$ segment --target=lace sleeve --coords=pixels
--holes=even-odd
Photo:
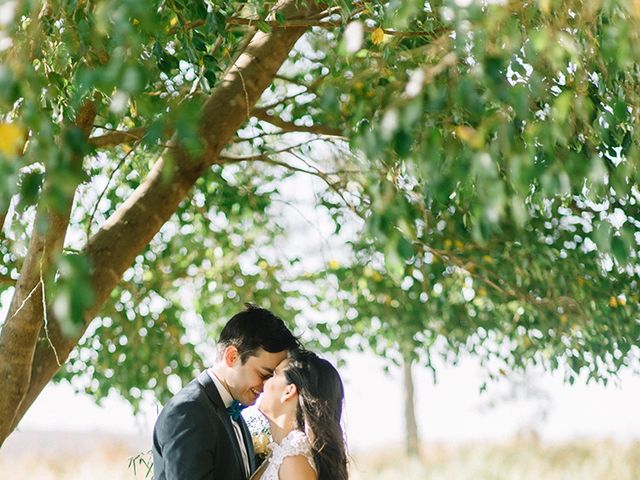
[[[273,442],[268,446],[272,453],[269,459],[269,464],[264,473],[263,480],[278,480],[278,471],[285,458],[291,456],[303,455],[308,461],[311,467],[317,472],[314,460],[310,443],[305,433],[297,430],[294,430],[285,437],[281,444]]]

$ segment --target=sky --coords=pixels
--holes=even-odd
[[[622,372],[619,384],[606,386],[578,383],[573,386],[564,385],[560,376],[539,372],[531,375],[529,382],[547,395],[543,399],[523,398],[513,401],[502,399],[509,391],[509,381],[490,384],[485,394],[478,393],[483,374],[476,359],[466,358],[457,366],[440,366],[436,385],[430,372],[423,368],[414,368],[416,387],[416,409],[420,436],[424,442],[458,443],[476,441],[498,441],[507,439],[525,430],[537,432],[543,440],[554,442],[567,441],[578,438],[610,438],[624,442],[640,439],[640,377],[629,371]],[[367,354],[350,354],[346,356],[347,366],[340,369],[345,385],[345,428],[350,450],[355,451],[403,445],[402,375],[399,369],[383,373],[383,360]],[[93,431],[142,435],[151,440],[151,433],[159,406],[151,404],[136,419],[127,403],[112,396],[100,408],[85,394],[75,394],[69,385],[49,385],[24,417],[19,426],[19,430]],[[244,414],[249,417],[256,414],[255,409],[247,409]],[[546,419],[540,416],[540,410],[546,410]],[[487,406],[496,399],[495,407]]]

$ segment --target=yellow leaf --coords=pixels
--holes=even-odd
[[[378,45],[382,43],[384,39],[385,34],[383,29],[379,27],[373,31],[371,35],[371,39],[373,44]]]
[[[482,135],[473,128],[465,125],[461,125],[455,127],[454,131],[456,136],[463,142],[475,149],[480,149],[484,144]]]
[[[551,0],[539,0],[539,7],[542,12],[546,15],[550,14],[551,8]]]
[[[8,157],[11,156],[15,156],[21,153],[24,147],[25,139],[25,130],[20,126],[13,123],[0,123],[0,153]]]
[[[171,27],[175,27],[177,25],[178,21],[176,16],[174,16],[170,21],[170,25]]]
[[[455,133],[458,138],[463,141],[468,143],[473,137],[476,131],[472,128],[467,126],[462,125],[460,126],[456,126],[455,129]]]

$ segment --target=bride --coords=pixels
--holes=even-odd
[[[342,382],[336,369],[327,361],[308,351],[295,351],[277,366],[272,377],[265,382],[262,397],[257,407],[269,422],[273,441],[270,445],[271,454],[252,476],[250,480],[348,480],[346,448],[340,421],[344,394]]]

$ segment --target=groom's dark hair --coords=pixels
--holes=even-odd
[[[228,346],[236,346],[243,364],[250,356],[255,355],[256,351],[261,348],[268,352],[273,353],[300,348],[300,343],[286,326],[281,318],[266,309],[247,303],[245,310],[234,315],[223,328],[218,341],[218,355]]]

